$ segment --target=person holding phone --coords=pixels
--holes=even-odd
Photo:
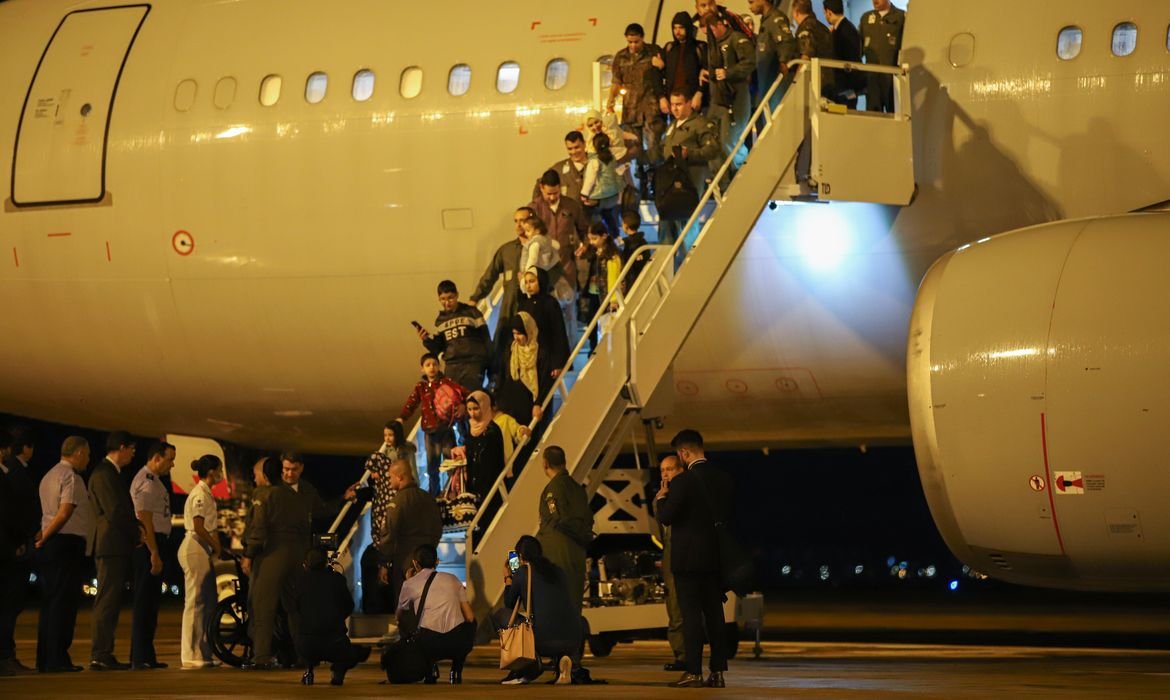
[[[574,682],[572,657],[580,653],[582,628],[580,614],[573,604],[564,570],[545,556],[540,541],[529,535],[524,535],[518,541],[504,566],[504,606],[492,616],[498,629],[507,626],[513,608],[519,601],[521,609],[527,609],[535,620],[540,620],[533,628],[536,651],[539,656],[557,658],[558,673],[556,684],[568,684]],[[511,671],[500,683],[508,685],[528,684],[540,676],[540,667],[531,667],[522,671]],[[528,601],[530,573],[532,599]]]

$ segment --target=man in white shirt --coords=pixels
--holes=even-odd
[[[35,546],[37,550],[40,579],[42,586],[42,607],[38,623],[37,670],[46,673],[83,671],[81,666],[74,665],[69,655],[82,591],[82,567],[94,523],[86,485],[80,475],[88,466],[90,451],[88,440],[78,436],[69,436],[61,447],[61,461],[48,472],[40,482],[39,495],[42,515],[40,532],[36,534]]]
[[[176,451],[173,445],[160,441],[152,444],[147,454],[147,463],[135,476],[131,485],[131,497],[137,517],[144,530],[145,547],[137,549],[134,554],[134,603],[132,619],[131,666],[132,670],[148,670],[168,667],[166,662],[158,662],[154,647],[154,640],[160,602],[164,557],[172,527],[169,489],[162,483],[162,478],[168,475],[173,467]]]
[[[437,679],[437,660],[451,659],[450,684],[461,684],[465,659],[472,649],[476,627],[475,616],[468,601],[466,590],[458,578],[449,573],[436,571],[437,561],[436,547],[422,544],[415,551],[411,567],[406,573],[408,579],[403,583],[397,610],[401,625],[403,609],[410,608],[418,612],[425,588],[426,598],[419,617],[417,638],[423,652],[434,667],[428,683]]]

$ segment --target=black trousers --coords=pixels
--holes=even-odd
[[[362,590],[361,611],[366,614],[384,614],[393,613],[396,607],[396,601],[392,600],[392,587],[379,581],[379,572],[381,557],[375,546],[371,543],[363,552],[361,556],[362,578],[361,582]]]
[[[150,549],[144,546],[136,549],[133,555],[134,583],[134,594],[130,659],[132,664],[157,663],[154,642],[161,596],[162,574],[155,576],[150,573]],[[160,556],[165,563],[168,557],[166,535],[155,534],[155,538]]]
[[[17,618],[24,607],[32,565],[31,558],[26,557],[3,566],[0,572],[0,661],[15,659],[15,647],[14,632]]]
[[[116,630],[125,586],[130,579],[131,565],[131,556],[109,556],[95,558],[98,588],[93,605],[93,613],[91,631],[91,660],[108,661],[113,657]]]
[[[38,633],[36,667],[41,670],[72,665],[69,649],[72,645],[78,609],[82,595],[82,571],[85,555],[85,540],[82,536],[57,534],[46,540],[38,552],[37,561],[42,589],[42,607],[38,623]]]
[[[702,656],[704,639],[709,640],[711,651],[709,667],[712,672],[728,670],[725,643],[725,622],[722,605],[723,595],[718,574],[675,573],[674,578],[683,620],[683,630],[687,672],[697,674],[702,672]]]
[[[336,637],[298,636],[295,641],[297,654],[304,660],[305,664],[311,667],[322,662],[331,662],[333,670],[349,669],[361,662],[363,655],[363,650],[353,645],[347,636],[341,635]]]
[[[473,648],[476,629],[476,622],[465,622],[455,628],[445,633],[439,633],[425,628],[419,630],[417,639],[421,649],[429,662],[433,664],[441,660],[451,660],[451,671],[462,671],[467,656]]]

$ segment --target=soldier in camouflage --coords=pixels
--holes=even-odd
[[[759,31],[756,37],[756,65],[758,89],[761,98],[782,73],[787,73],[787,63],[798,57],[797,45],[788,16],[769,0],[750,0],[749,4],[751,12],[759,16]],[[783,96],[783,91],[778,89],[773,95],[770,101],[770,108],[775,110]]]
[[[627,46],[615,54],[612,64],[612,84],[607,106],[608,112],[615,113],[617,97],[622,94],[622,106],[621,125],[642,137],[642,153],[651,152],[657,148],[659,138],[664,129],[664,124],[660,111],[660,100],[664,93],[664,83],[659,67],[663,59],[660,47],[645,42],[643,27],[634,22],[626,28],[625,35]],[[645,156],[639,156],[639,163],[646,164]]]
[[[835,59],[832,36],[828,28],[817,19],[812,9],[811,0],[793,0],[791,9],[794,20],[798,23],[796,35],[797,47],[801,58],[806,59],[816,58],[827,59]],[[835,70],[830,69],[821,71],[821,94],[832,99],[836,96],[835,83]]]
[[[750,78],[756,66],[755,48],[747,37],[735,29],[725,17],[717,16],[707,24],[708,37],[708,79],[711,85],[711,105],[707,115],[719,125],[720,135],[724,153],[729,154],[747,127],[751,114]],[[746,145],[735,151],[734,166],[741,167],[747,156]]]

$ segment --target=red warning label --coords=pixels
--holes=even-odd
[[[1081,472],[1077,471],[1059,472],[1055,472],[1054,484],[1056,493],[1062,495],[1082,495],[1085,491],[1085,481]]]

